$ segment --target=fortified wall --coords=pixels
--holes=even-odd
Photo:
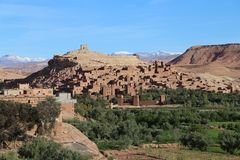
[[[117,100],[118,102],[118,106],[124,106],[128,105],[137,106],[149,106],[162,105],[164,104],[166,99],[165,95],[161,95],[159,98],[159,100],[147,100],[141,101],[139,97],[139,95],[137,95],[133,96],[131,102],[129,103],[130,102],[125,102],[124,96],[123,95],[119,95],[121,96],[118,96]]]

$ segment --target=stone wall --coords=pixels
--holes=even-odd
[[[165,102],[165,95],[161,95],[159,99],[160,100],[148,100],[142,101],[139,99],[139,95],[136,95],[132,97],[132,101],[129,103],[125,103],[124,104],[125,100],[123,95],[119,95],[121,96],[118,96],[117,101],[118,99],[118,106],[130,105],[137,106],[144,106],[159,105],[163,105]]]

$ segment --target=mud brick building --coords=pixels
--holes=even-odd
[[[53,93],[53,89],[34,88],[32,88],[28,85],[30,84],[19,84],[17,88],[15,89],[7,89],[3,90],[3,92],[0,96],[0,100],[8,101],[12,101],[22,103],[27,103],[32,105],[35,106],[41,101],[43,101],[48,97],[54,96]]]

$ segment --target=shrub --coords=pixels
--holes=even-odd
[[[227,131],[229,132],[224,132],[220,134],[219,135],[219,140],[221,148],[225,151],[231,154],[235,153],[236,151],[240,149],[240,134],[235,133],[231,132]]]
[[[181,143],[185,146],[186,146],[191,149],[198,149],[202,151],[205,151],[207,148],[208,144],[205,138],[200,134],[196,132],[190,132],[192,133],[188,133],[184,135],[180,138]]]
[[[7,152],[9,153],[6,153],[2,155],[0,155],[0,160],[20,160],[18,157],[17,153],[11,152]]]
[[[64,148],[59,144],[56,143],[52,141],[47,140],[43,138],[36,138],[29,142],[28,142],[21,147],[18,152],[20,157],[24,159],[33,160],[66,160],[64,159],[71,160],[78,160],[87,159],[87,157],[84,157],[82,156],[78,153]]]

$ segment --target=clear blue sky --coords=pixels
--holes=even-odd
[[[155,51],[159,50],[174,51],[184,51],[189,47],[193,45],[206,44],[211,44],[240,42],[240,0],[0,0],[0,55],[7,54],[14,54],[23,56],[38,57],[50,57],[56,53],[64,53],[70,50],[79,48],[80,43],[88,43],[92,50],[110,53],[116,51],[128,51],[132,52],[139,51]]]

